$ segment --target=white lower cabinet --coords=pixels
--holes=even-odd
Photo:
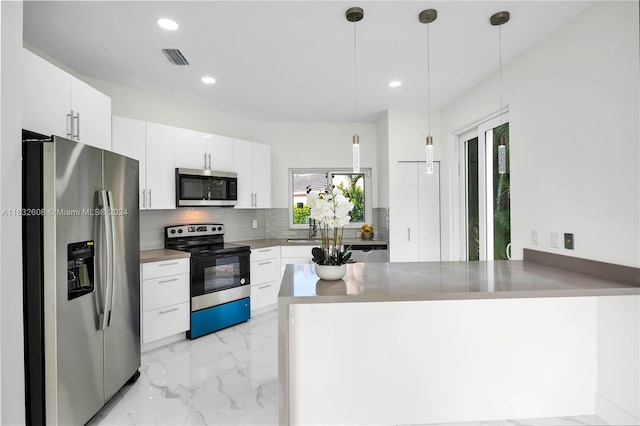
[[[304,246],[281,246],[281,279],[283,275],[287,264],[307,264],[311,263],[312,256],[311,251],[314,245]]]
[[[190,279],[190,265],[188,257],[155,262],[143,263],[141,272],[142,284],[142,322],[141,326],[142,334],[142,345],[189,330],[190,326],[190,305],[189,301],[190,293],[189,285]]]
[[[276,306],[280,283],[280,276],[279,272],[280,266],[280,246],[276,246],[251,250],[250,262],[251,290],[251,312],[263,311]]]

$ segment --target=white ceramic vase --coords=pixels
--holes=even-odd
[[[316,273],[319,278],[323,280],[338,280],[344,277],[346,273],[346,264],[338,265],[322,265],[316,264],[315,267]]]

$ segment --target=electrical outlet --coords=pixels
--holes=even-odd
[[[539,241],[538,232],[537,230],[531,230],[531,244],[534,245],[539,245]]]
[[[565,249],[569,249],[573,250],[574,248],[574,235],[571,233],[564,233],[564,245]]]
[[[556,248],[560,248],[560,245],[559,240],[560,236],[559,232],[553,231],[551,233],[551,238],[550,243],[551,247]]]
[[[257,229],[258,225],[258,223],[257,219],[254,219],[252,222],[252,227],[253,229]]]

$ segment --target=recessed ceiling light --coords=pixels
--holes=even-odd
[[[397,80],[387,83],[389,84],[387,85],[392,88],[396,88],[402,85],[402,82]]]
[[[202,82],[208,84],[212,84],[216,82],[215,78],[214,78],[210,76],[205,76],[201,78],[201,80]]]
[[[170,19],[166,18],[161,18],[157,20],[157,24],[162,28],[166,30],[175,30],[179,28],[179,25],[174,21]]]

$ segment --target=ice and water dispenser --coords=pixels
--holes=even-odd
[[[85,294],[93,292],[94,288],[94,241],[87,241],[68,244],[68,300],[72,300]]]

